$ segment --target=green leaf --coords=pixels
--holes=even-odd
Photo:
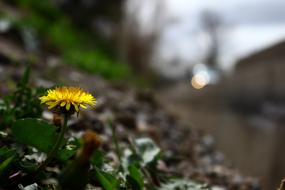
[[[73,157],[76,153],[77,151],[77,149],[74,149],[70,150],[65,148],[61,150],[58,152],[58,159],[65,162],[66,161]]]
[[[16,159],[17,154],[15,150],[4,147],[0,148],[0,183],[1,183],[3,179],[1,179],[1,178],[9,173],[11,168],[13,164]]]
[[[68,141],[66,145],[58,152],[58,158],[62,161],[66,161],[68,160],[75,155],[80,146],[80,143],[78,139],[75,139],[71,141]]]
[[[1,148],[0,149],[0,163],[7,159],[8,158],[16,155],[16,151],[15,150],[4,147],[3,147]]]
[[[12,164],[15,157],[13,156],[10,157],[3,161],[0,165],[0,177],[5,175],[9,169],[11,165]]]
[[[166,183],[161,185],[161,187],[157,190],[210,190],[210,188],[205,184],[200,184],[190,180],[178,179],[174,179]]]
[[[144,188],[144,181],[143,176],[140,170],[133,164],[131,165],[130,165],[128,169],[129,173],[129,175],[127,175],[127,180],[133,190],[143,190]]]
[[[30,76],[30,67],[28,64],[25,69],[24,74],[21,80],[21,85],[26,86],[28,84]]]
[[[21,119],[16,121],[12,126],[12,133],[17,141],[26,145],[34,147],[41,151],[46,152],[50,152],[50,151],[54,145],[55,142],[57,137],[56,127],[38,119],[33,119],[30,118],[26,119]]]
[[[102,171],[96,167],[94,167],[94,171],[93,175],[94,174],[96,179],[101,185],[104,190],[117,190],[118,188],[119,183],[118,181],[113,175],[106,172]]]
[[[24,160],[23,162],[23,160],[19,162],[19,164],[22,170],[29,173],[32,172],[37,171],[35,170],[39,167],[38,166],[36,163],[32,162],[29,160]]]
[[[104,163],[104,156],[105,156],[103,152],[99,150],[96,150],[92,155],[92,156],[90,160],[91,164],[94,166],[99,167],[97,168],[102,168],[102,167]]]

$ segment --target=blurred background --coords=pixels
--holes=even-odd
[[[15,62],[29,56],[30,61],[38,59],[35,55],[44,56],[44,63],[51,66],[60,63],[66,63],[107,79],[116,83],[120,81],[129,84],[131,80],[140,88],[152,88],[156,96],[164,107],[175,115],[184,123],[213,135],[218,149],[222,151],[235,167],[248,176],[258,177],[266,189],[274,189],[279,183],[281,178],[285,176],[285,153],[284,149],[285,125],[285,21],[285,0],[234,0],[230,1],[220,0],[107,0],[1,0],[0,5],[0,64],[7,63],[7,57],[12,57]],[[5,70],[1,69],[1,81],[5,81]]]

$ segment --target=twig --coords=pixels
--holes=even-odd
[[[285,190],[285,177],[281,182],[280,187],[279,186],[278,190]]]

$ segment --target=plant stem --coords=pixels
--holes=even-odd
[[[57,154],[60,147],[61,146],[64,135],[67,128],[67,123],[69,116],[68,114],[64,114],[64,122],[59,134],[54,145],[52,149],[49,153],[46,160],[38,167],[37,171],[41,170],[42,169],[49,164],[52,160]]]
[[[122,162],[122,153],[120,148],[119,145],[117,137],[116,132],[115,126],[112,125],[111,121],[109,121],[109,124],[112,130],[112,138],[115,145],[116,154],[117,154],[120,164],[121,166]]]

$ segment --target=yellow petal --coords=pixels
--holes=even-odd
[[[50,102],[49,101],[48,106],[49,104],[48,109],[51,109],[55,107],[58,103],[59,102]]]
[[[84,104],[80,104],[81,107],[85,109],[87,108]]]
[[[66,103],[64,100],[63,102],[61,102],[60,106],[63,107],[67,104]]]
[[[73,103],[74,107],[77,113],[79,110],[78,105]]]
[[[96,103],[96,99],[89,93],[85,91],[78,87],[57,87],[54,89],[49,89],[46,96],[38,97],[41,101],[41,103],[43,103],[47,104],[50,109],[56,106],[64,107],[66,110],[70,110],[73,105],[74,109],[78,112],[80,105],[82,108],[86,108],[89,106],[93,107]]]

